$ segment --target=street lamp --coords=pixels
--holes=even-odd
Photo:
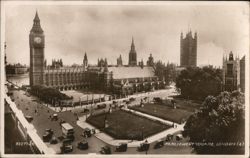
[[[142,136],[141,134],[142,138],[143,141],[144,137],[144,126],[142,126],[142,132],[141,130],[142,134],[141,132]]]

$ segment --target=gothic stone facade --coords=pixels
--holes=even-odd
[[[184,37],[183,39],[183,33],[181,33],[180,46],[180,66],[183,67],[196,67],[197,65],[197,33],[195,33],[194,37],[192,37],[192,33],[190,30],[186,35],[185,39]]]
[[[44,65],[43,67],[44,61],[44,49],[45,39],[43,31],[40,24],[40,20],[38,16],[37,11],[35,17],[33,21],[33,26],[30,32],[29,36],[30,54],[30,84],[31,86],[35,85],[39,85],[43,84],[43,79]]]
[[[134,41],[132,40],[131,50],[129,55],[130,61],[129,66],[122,66],[120,63],[119,66],[108,66],[107,59],[103,60],[98,60],[98,66],[89,66],[86,53],[85,53],[82,66],[71,67],[67,67],[63,66],[58,68],[51,68],[50,66],[46,66],[44,58],[44,51],[45,39],[43,31],[40,25],[40,20],[37,13],[36,14],[33,26],[31,30],[30,37],[30,86],[39,85],[43,85],[48,87],[55,88],[61,90],[80,89],[97,90],[104,91],[108,93],[113,93],[122,95],[131,94],[142,91],[148,91],[156,89],[164,88],[165,82],[161,81],[154,75],[154,71],[153,67],[142,67],[136,66],[136,54],[135,50]]]
[[[224,90],[227,91],[240,90],[244,92],[244,88],[241,87],[245,87],[245,69],[244,56],[240,62],[239,57],[234,58],[233,54],[234,53],[230,52],[229,57],[223,57],[223,82]]]

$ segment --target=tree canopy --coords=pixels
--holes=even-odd
[[[36,86],[32,86],[31,89],[31,93],[37,96],[42,99],[46,102],[52,103],[53,101],[58,100],[67,100],[72,99],[72,98],[63,93],[62,94],[59,90],[52,88],[47,87],[43,86],[37,85]]]
[[[159,77],[160,80],[166,80],[164,81],[168,84],[171,82],[175,81],[176,75],[176,65],[172,63],[168,63],[166,64],[161,61],[157,61],[154,65],[155,71],[155,75]]]
[[[209,96],[206,98],[200,111],[190,116],[186,123],[184,127],[183,135],[189,137],[193,147],[195,151],[199,154],[244,154],[244,145],[245,133],[244,135],[245,127],[245,114],[244,95],[237,91],[231,93],[227,92],[222,92],[218,97]],[[201,143],[203,144],[196,144]]]
[[[178,91],[180,91],[182,96],[186,98],[188,98],[202,100],[208,96],[209,95],[217,96],[221,91],[222,89],[222,73],[221,69],[216,69],[210,66],[208,67],[199,68],[197,67],[189,67],[184,70],[181,71],[180,75],[177,76],[176,81],[176,87]]]

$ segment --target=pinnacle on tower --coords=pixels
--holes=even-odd
[[[31,30],[32,32],[39,33],[43,33],[43,31],[40,24],[40,20],[38,14],[37,10],[33,21],[33,26]]]
[[[87,60],[87,55],[85,50],[84,59],[85,60]]]
[[[134,38],[132,36],[132,42],[131,47],[135,47],[134,42]]]
[[[36,12],[35,16],[34,21],[40,21],[37,10],[36,11]]]

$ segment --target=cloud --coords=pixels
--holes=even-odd
[[[19,62],[29,64],[29,50],[28,37],[33,21],[36,9],[38,10],[46,40],[45,51],[45,56],[50,64],[52,58],[62,58],[65,64],[82,63],[85,50],[87,52],[89,63],[95,64],[100,57],[107,57],[109,63],[116,64],[116,58],[121,54],[123,59],[123,63],[127,63],[132,35],[135,39],[136,48],[138,55],[138,61],[143,59],[145,63],[151,52],[156,60],[169,61],[179,64],[180,52],[180,31],[186,33],[189,27],[198,33],[198,64],[205,64],[209,62],[220,67],[222,54],[231,50],[238,53],[241,56],[249,52],[248,48],[249,44],[249,13],[248,3],[235,3],[235,5],[217,5],[212,5],[156,5],[152,6],[142,5],[74,5],[8,5],[6,8],[6,41],[8,46],[7,53],[7,60],[12,63]]]
[[[225,51],[222,47],[218,46],[214,43],[213,42],[209,42],[209,43],[200,44],[197,51],[199,52],[197,56],[198,65],[208,65],[208,64],[212,65],[221,66],[222,62],[223,54]]]

